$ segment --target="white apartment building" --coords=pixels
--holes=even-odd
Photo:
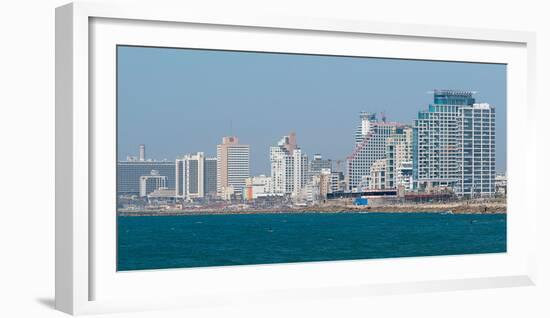
[[[372,190],[382,190],[386,189],[387,185],[387,159],[380,159],[375,162],[371,167],[370,171],[370,175],[368,187]]]
[[[292,133],[287,136],[285,136],[274,146],[270,147],[271,174],[273,187],[273,193],[279,195],[297,195],[306,184],[308,175],[308,162],[307,155],[297,146],[295,133]]]
[[[459,158],[459,181],[456,188],[456,192],[460,195],[467,195],[471,197],[479,196],[493,195],[496,191],[495,154],[495,114],[494,107],[486,103],[482,103],[459,108],[458,127],[458,132],[460,137],[458,141],[458,146],[460,154]]]
[[[400,124],[396,123],[382,121],[378,121],[375,114],[364,112],[360,113],[360,123],[356,130],[355,137],[355,148],[352,154],[347,158],[348,184],[348,189],[352,191],[358,191],[359,186],[365,177],[370,177],[371,171],[371,167],[377,160],[386,159],[386,147],[388,138],[394,136]]]
[[[184,177],[185,181],[185,195],[186,199],[191,199],[204,198],[205,193],[204,188],[205,190],[205,163],[205,156],[203,152],[198,152],[195,154],[189,154],[184,156],[183,161],[184,159],[185,175]]]
[[[166,184],[167,176],[161,176],[157,170],[152,170],[150,174],[151,175],[141,176],[139,180],[140,187],[139,192],[140,197],[144,197],[148,196],[152,192],[162,188],[166,188]]]
[[[301,149],[294,149],[292,155],[293,171],[292,175],[293,175],[292,195],[297,195],[302,188],[304,187],[307,182],[308,170],[308,160],[307,155],[303,153]]]
[[[395,189],[400,186],[407,190],[412,189],[412,148],[413,134],[412,127],[406,126],[396,128],[396,133],[392,136],[388,138],[386,148],[386,180],[385,189]]]

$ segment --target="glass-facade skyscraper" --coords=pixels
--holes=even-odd
[[[185,198],[186,192],[186,160],[183,158],[177,158],[175,161],[175,194],[177,198]]]
[[[204,176],[205,182],[205,195],[216,196],[217,192],[217,158],[210,158],[206,157],[205,160]]]

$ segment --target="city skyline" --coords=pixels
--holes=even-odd
[[[145,144],[140,144],[136,146],[137,152],[128,154],[124,157],[117,160],[122,161],[128,161],[129,158],[134,158],[129,161],[162,162],[177,162],[183,160],[184,158],[195,154],[190,152],[182,153],[174,158],[165,158],[161,159],[153,157],[145,157]],[[303,154],[310,157],[312,159],[315,157],[322,157],[323,159],[332,161],[334,165],[332,169],[343,173],[347,175],[347,172],[345,167],[347,159],[349,161],[350,153],[346,154],[343,159],[338,159],[330,158],[319,152],[309,152],[306,150],[301,149]],[[407,123],[393,122],[389,122],[388,125],[395,127],[407,127],[412,131],[414,125]],[[221,145],[217,144],[215,153],[213,156],[209,156],[207,152],[200,148],[196,153],[202,153],[205,158],[209,158],[216,159],[217,157],[216,153]],[[269,168],[267,171],[258,173],[249,173],[250,176],[259,176],[263,175],[268,176],[272,174]],[[379,118],[379,115],[386,116],[383,112],[379,114],[367,113],[383,123],[387,118]],[[239,138],[239,136],[221,136],[222,144],[228,138]],[[296,142],[297,137],[294,131],[292,131],[288,134],[294,135],[294,142]],[[263,160],[270,163],[269,154],[261,160]],[[275,141],[269,146],[270,152],[276,142]],[[505,173],[505,171],[500,171],[496,171],[500,173]],[[250,161],[248,165],[253,165]],[[341,160],[340,164],[336,163]],[[363,137],[359,138],[362,140]]]
[[[486,102],[496,106],[496,167],[499,172],[505,172],[505,122],[506,114],[505,65],[320,56],[174,49],[119,47],[119,77],[118,152],[119,160],[125,160],[127,155],[137,155],[138,144],[146,144],[150,158],[171,160],[188,153],[203,152],[209,157],[216,157],[216,147],[223,136],[236,135],[244,143],[250,145],[250,175],[269,174],[269,149],[281,136],[295,131],[302,150],[310,157],[317,153],[328,159],[343,161],[353,151],[354,141],[352,136],[356,123],[357,114],[361,111],[384,112],[389,120],[411,126],[418,112],[427,108],[432,101],[429,92],[440,87],[458,89],[477,89],[476,100]],[[253,85],[249,96],[244,88],[237,88],[266,73],[277,77],[262,84]],[[233,72],[241,85],[229,84],[227,68],[242,68],[242,72]],[[319,73],[331,74],[345,83],[335,86],[334,78],[318,81]],[[404,76],[409,79],[423,73],[422,78],[402,87],[398,85]],[[394,76],[396,89],[380,91],[379,86],[387,86],[388,77]],[[291,82],[306,87],[302,90],[282,84],[292,76],[296,76]],[[362,78],[373,88],[361,90],[355,78]],[[213,93],[206,95],[205,88],[199,89],[203,96],[195,92],[207,82]],[[322,89],[333,83],[333,90],[328,93]],[[175,72],[187,69],[187,75],[182,77]],[[235,90],[220,89],[223,82]],[[161,96],[153,108],[151,98]],[[273,104],[274,100],[281,102],[275,107],[260,107]],[[178,83],[189,90],[173,88]],[[166,69],[167,64],[174,65],[172,72]],[[381,94],[385,92],[385,102],[381,103]],[[155,77],[162,72],[167,74],[161,78]],[[203,107],[186,107],[198,103]],[[273,63],[284,71],[276,71]],[[227,100],[225,106],[216,101]],[[152,78],[159,83],[151,86]],[[342,76],[348,76],[350,80],[345,82]],[[372,81],[378,76],[381,83]],[[435,81],[446,85],[432,85]],[[212,78],[217,74],[224,79]],[[389,107],[382,104],[392,104],[397,106]],[[237,103],[243,107],[231,107]],[[261,65],[264,71],[256,70]],[[223,95],[214,98],[210,95]]]

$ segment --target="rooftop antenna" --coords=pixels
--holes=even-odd
[[[230,136],[233,136],[233,132],[232,121],[230,118],[230,124],[229,122],[230,126]]]

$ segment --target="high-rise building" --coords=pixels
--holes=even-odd
[[[289,135],[282,138],[276,146],[270,147],[271,174],[273,187],[273,192],[278,195],[284,195],[291,194],[296,195],[300,192],[307,182],[308,172],[308,162],[307,155],[296,145],[296,133],[290,133]]]
[[[292,155],[293,171],[293,179],[292,194],[297,195],[301,189],[305,186],[307,182],[308,170],[308,159],[307,154],[303,153],[301,149],[298,148],[293,151]]]
[[[326,199],[328,193],[332,193],[332,173],[331,169],[327,168],[323,168],[317,176],[319,176],[319,191],[320,199]]]
[[[204,180],[205,188],[205,195],[210,196],[217,196],[217,158],[205,158],[204,169],[205,177],[204,175],[205,182]]]
[[[355,137],[355,148],[352,154],[347,158],[348,184],[349,191],[357,191],[359,185],[365,178],[370,176],[371,172],[371,167],[377,160],[386,159],[386,147],[388,138],[395,135],[398,127],[403,126],[397,123],[382,121],[378,121],[375,114],[364,112],[360,113],[360,123],[356,130]]]
[[[417,118],[414,122],[414,148],[413,175],[415,188],[424,189],[437,186],[455,187],[458,182],[458,158],[459,154],[458,143],[458,125],[459,107],[472,105],[474,101],[472,92],[437,90],[434,93],[434,103],[429,105],[428,110],[420,111]]]
[[[206,196],[216,196],[217,160],[218,159],[205,157],[204,152],[198,152],[195,154],[188,154],[180,158],[176,159],[175,166],[175,192],[177,198],[182,198],[193,199],[202,198]]]
[[[241,194],[245,184],[245,179],[250,176],[250,149],[249,145],[239,144],[238,138],[234,136],[228,136],[222,138],[222,144],[217,146],[217,194],[222,197],[227,197],[223,192],[230,192],[236,195]]]
[[[467,195],[471,197],[478,195],[493,195],[496,191],[495,183],[496,178],[495,169],[495,114],[494,107],[486,103],[463,107],[459,109],[458,125],[459,135],[462,137],[458,140],[459,156],[459,182],[457,186],[456,192],[461,195]]]
[[[308,174],[308,180],[314,175],[319,175],[323,169],[327,169],[332,170],[332,160],[328,159],[323,159],[321,154],[314,154],[313,159],[309,161]]]
[[[195,154],[189,154],[184,156],[185,164],[185,195],[186,199],[195,199],[204,198],[205,192],[205,163],[205,157],[203,152],[198,152]]]
[[[146,159],[145,146],[144,144],[140,144],[139,147],[139,161],[145,161]]]
[[[413,171],[414,187],[421,190],[436,187],[448,187],[452,189],[459,195],[492,195],[494,191],[494,161],[495,157],[494,146],[494,107],[487,104],[476,104],[472,92],[466,91],[442,90],[434,90],[434,104],[430,104],[428,110],[420,111],[414,123],[413,136]]]
[[[270,147],[270,158],[273,193],[280,195],[290,194],[293,189],[293,161],[292,152],[297,148],[296,141],[296,136],[294,131],[287,136],[284,136],[278,143],[276,146]]]
[[[139,193],[140,197],[144,197],[148,195],[152,192],[159,189],[166,189],[166,182],[167,176],[161,176],[157,170],[152,170],[149,175],[144,176],[140,176],[140,189]]]
[[[186,183],[185,179],[186,173],[186,160],[183,158],[177,158],[175,161],[175,194],[176,198],[185,198],[186,194]]]
[[[399,185],[408,190],[412,188],[412,127],[406,126],[402,126],[397,128],[395,134],[388,138],[386,148],[386,180],[385,189],[396,189]]]

